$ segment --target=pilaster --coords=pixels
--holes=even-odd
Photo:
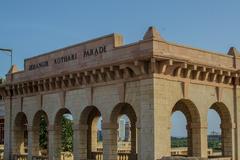
[[[117,160],[117,126],[110,123],[104,123],[102,124],[103,140],[103,160]]]

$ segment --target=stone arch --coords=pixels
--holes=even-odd
[[[33,124],[32,129],[33,134],[32,135],[32,155],[38,155],[36,156],[40,155],[38,154],[46,156],[48,153],[47,149],[46,151],[42,151],[41,150],[42,149],[40,145],[40,125],[42,121],[42,118],[44,118],[46,124],[46,128],[41,128],[46,130],[47,145],[48,143],[48,133],[47,131],[49,122],[47,114],[44,110],[38,110],[35,114],[33,118],[33,122],[31,123]],[[40,154],[40,150],[42,152]]]
[[[212,104],[209,109],[213,109],[214,110],[219,114],[221,121],[220,127],[221,129],[221,134],[222,152],[222,156],[232,156],[232,120],[230,112],[228,108],[224,103],[220,102],[215,102],[217,103]]]
[[[221,123],[225,122],[230,124],[232,123],[231,119],[231,115],[230,112],[225,104],[221,102],[217,102],[213,104],[212,104],[210,108],[211,109],[215,110],[219,115],[221,119]]]
[[[28,120],[26,114],[24,112],[20,112],[16,115],[14,123],[14,139],[13,150],[14,154],[23,154],[27,153],[27,143],[28,137]]]
[[[111,114],[110,118],[110,122],[115,123],[117,122],[118,116],[122,114],[126,114],[129,118],[131,122],[132,125],[136,125],[137,120],[137,116],[135,111],[133,107],[128,103],[120,103],[116,105],[112,111]]]
[[[71,114],[72,116],[72,114],[69,109],[65,108],[60,108],[62,109],[59,109],[55,116],[54,122],[55,126],[60,124],[60,120],[62,120],[58,118],[65,114]]]
[[[176,111],[181,111],[186,117],[187,121],[195,123],[200,123],[200,116],[199,112],[197,108],[193,102],[187,99],[182,99],[180,100],[176,103],[175,104],[173,108],[172,107],[172,112],[171,114],[175,112]]]
[[[54,128],[53,126],[54,130],[54,155],[55,153],[54,157],[57,159],[61,159],[60,156],[61,156],[62,148],[62,118],[64,114],[68,114],[72,115],[72,114],[69,109],[65,108],[62,108],[58,110],[54,119]],[[73,138],[72,141],[73,143]]]
[[[81,113],[80,118],[80,124],[85,125],[83,124],[87,124],[89,123],[89,119],[94,118],[94,116],[100,116],[101,114],[100,110],[95,106],[89,106],[85,107]]]
[[[190,100],[186,99],[180,99],[180,100],[176,102],[172,109],[171,114],[171,116],[174,112],[179,111],[183,113],[184,114],[187,121],[187,127],[186,125],[187,132],[187,136],[188,152],[188,156],[200,156],[201,154],[201,139],[200,135],[201,135],[200,131],[201,123],[200,114],[197,108],[194,103]]]
[[[42,115],[45,116],[47,123],[49,122],[47,113],[43,110],[38,110],[35,114],[33,118],[33,122],[32,123],[34,127],[37,125],[39,125],[40,122],[39,121]]]
[[[85,152],[83,151],[79,151],[82,153],[87,153],[84,155],[79,155],[83,158],[93,159],[96,157],[96,153],[98,149],[98,144],[97,146],[98,141],[97,137],[98,131],[98,121],[100,120],[101,114],[100,110],[95,106],[86,106],[81,113],[80,118],[80,123],[79,121],[80,127],[80,132],[83,132],[80,134],[85,136],[79,139],[81,139],[80,145],[81,144],[85,146],[86,147],[79,147],[82,148],[86,148]],[[84,141],[84,137],[85,138],[86,141]]]
[[[137,135],[136,127],[137,121],[137,116],[136,112],[133,107],[133,106],[128,103],[118,103],[113,109],[110,116],[110,122],[113,127],[112,128],[112,137],[111,142],[115,147],[116,149],[113,151],[117,151],[117,136],[118,120],[119,116],[123,115],[127,115],[130,121],[131,142],[131,147],[129,160],[130,159],[137,159],[137,152],[136,147],[137,139],[136,141]],[[118,154],[116,153],[112,153],[116,155]]]

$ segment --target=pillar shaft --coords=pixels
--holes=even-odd
[[[39,155],[39,140],[38,142],[39,137],[39,133],[36,129],[35,131],[31,126],[28,126],[28,160],[32,160],[32,156],[36,156]]]
[[[223,156],[231,157],[232,155],[232,124],[227,124],[229,123],[223,124],[225,123],[221,124],[221,128],[222,132],[221,134],[222,144],[222,150]]]
[[[79,152],[80,155],[79,156],[80,158],[78,159],[83,160],[87,159],[87,127],[88,129],[87,125],[80,125],[79,132],[79,151],[75,151],[75,148],[74,150],[75,152]]]
[[[80,160],[87,159],[86,153],[87,145],[86,141],[84,141],[88,138],[85,136],[87,136],[86,132],[87,130],[87,126],[79,126],[79,124],[73,126],[73,152],[74,158],[75,160],[79,160],[80,158]]]
[[[102,127],[103,137],[103,159],[106,160],[117,160],[117,126],[115,126],[111,124],[109,124],[103,123]]]
[[[136,143],[136,137],[137,135],[136,130],[136,126],[131,126],[131,159],[136,159],[137,157],[137,153],[136,152],[137,148]]]
[[[56,142],[55,135],[55,131],[56,133],[55,127],[53,125],[49,125],[48,128],[48,159],[51,160],[59,160],[60,155],[60,151],[59,151],[57,146],[55,142]],[[60,134],[59,132],[58,134]]]
[[[201,157],[205,157],[205,159],[208,155],[207,154],[208,145],[207,144],[207,129],[206,125],[200,125],[200,123],[191,123],[187,126],[188,134],[188,141],[189,139],[188,146],[189,156]]]
[[[13,121],[12,115],[11,111],[12,113],[12,108],[11,104],[12,106],[11,98],[7,97],[5,97],[4,102],[5,110],[4,127],[4,159],[9,160],[7,159],[12,159],[11,157],[13,152],[12,147],[13,147],[12,143],[13,137],[12,137],[14,133],[12,127],[13,129],[12,125]]]

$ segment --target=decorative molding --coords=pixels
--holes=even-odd
[[[213,83],[228,85],[232,85],[239,84],[240,71],[233,69],[227,69],[216,67],[207,66],[199,64],[194,64],[187,61],[179,60],[171,58],[165,58],[153,57],[143,59],[116,65],[104,66],[90,70],[79,71],[75,72],[67,73],[30,81],[7,83],[5,85],[1,85],[0,88],[1,93],[5,96],[13,96],[35,94],[43,92],[49,92],[55,90],[65,90],[71,88],[82,86],[91,85],[104,82],[108,82],[118,80],[124,80],[132,79],[138,77],[147,76],[151,77],[152,74],[156,74],[183,79],[190,80],[203,81]]]

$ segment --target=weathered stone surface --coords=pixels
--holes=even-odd
[[[97,130],[90,124],[96,124],[97,119],[102,115],[103,129],[103,160],[117,160],[117,117],[122,114],[127,114],[131,122],[132,135],[131,157],[135,157],[139,160],[150,160],[178,158],[179,157],[166,157],[171,155],[171,116],[174,111],[181,111],[186,116],[188,136],[188,159],[204,159],[208,157],[207,143],[208,109],[213,109],[219,113],[221,120],[223,155],[236,160],[240,159],[240,91],[239,87],[240,77],[240,59],[236,56],[236,49],[231,49],[228,55],[223,55],[198,49],[170,43],[163,40],[158,32],[154,27],[150,27],[141,41],[128,45],[122,44],[122,36],[115,34],[109,35],[34,57],[25,60],[25,69],[16,73],[14,68],[7,76],[8,81],[0,86],[0,92],[4,97],[5,109],[5,160],[11,159],[12,154],[23,154],[23,130],[30,132],[28,139],[29,159],[38,153],[37,137],[38,131],[38,124],[40,115],[46,116],[48,121],[48,154],[49,160],[59,159],[57,152],[61,143],[60,133],[60,117],[66,113],[71,113],[73,117],[74,135],[74,155],[76,159],[86,159],[90,157],[96,146],[96,138],[89,139]]]

